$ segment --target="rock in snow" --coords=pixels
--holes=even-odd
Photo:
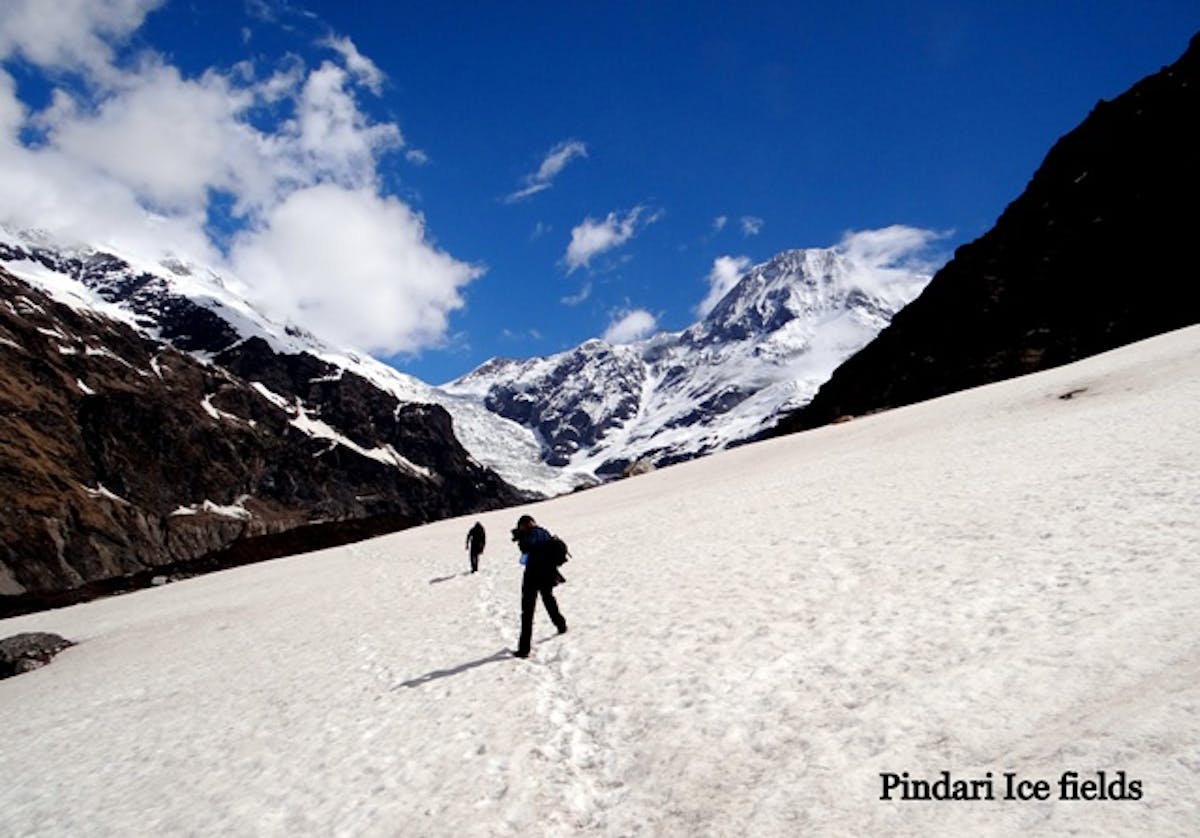
[[[26,632],[0,639],[0,679],[31,671],[47,664],[57,653],[74,644],[56,634],[45,632]]]

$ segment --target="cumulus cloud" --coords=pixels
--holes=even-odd
[[[147,14],[163,4],[164,0],[57,0],[52,5],[40,0],[5,0],[0,20],[0,61],[18,54],[33,65],[58,70],[85,71],[109,82],[119,75],[113,66],[114,44],[122,42],[141,26]]]
[[[663,215],[661,210],[645,217],[646,207],[638,206],[623,215],[611,211],[603,220],[598,221],[589,217],[571,231],[571,239],[564,257],[569,274],[581,267],[587,267],[595,256],[623,245],[631,239],[639,229],[657,221]]]
[[[722,256],[715,259],[711,270],[706,279],[709,289],[705,298],[696,308],[697,315],[702,318],[708,314],[749,269],[752,263],[750,258],[745,256]]]
[[[94,170],[96,174],[128,186],[152,207],[166,211],[201,209],[205,205],[209,188],[233,191],[261,204],[270,188],[264,173],[257,133],[240,119],[254,98],[248,91],[232,89],[226,80],[212,73],[196,81],[185,81],[174,67],[155,66],[127,80],[122,92],[103,101],[95,113],[59,102],[55,112],[44,117],[49,143],[60,153]]]
[[[403,139],[397,126],[391,123],[374,123],[361,111],[348,87],[350,80],[347,71],[329,62],[325,62],[308,76],[296,105],[296,119],[283,127],[284,140],[294,140],[300,155],[299,168],[310,179],[330,179],[347,186],[355,187],[373,183],[376,177],[375,165],[378,153],[403,146]]]
[[[435,247],[422,217],[382,188],[378,165],[385,154],[406,148],[397,125],[372,119],[358,104],[358,94],[379,88],[384,76],[348,39],[331,36],[324,43],[336,56],[311,68],[296,56],[285,57],[263,75],[249,60],[189,77],[149,49],[127,62],[119,47],[158,3],[147,0],[67,0],[53,5],[13,0],[0,18],[0,62],[17,56],[47,71],[50,82],[67,74],[78,83],[54,89],[49,104],[34,112],[21,99],[13,75],[0,71],[0,223],[20,228],[35,227],[76,243],[115,248],[140,258],[186,257],[236,276],[263,308],[323,335],[379,353],[413,352],[444,341],[449,313],[462,305],[461,288],[483,272]],[[223,230],[209,227],[215,200],[230,210]],[[409,159],[422,160],[423,152],[408,149]]]
[[[523,187],[505,197],[505,203],[512,203],[523,200],[537,193],[551,188],[554,180],[574,157],[587,157],[586,144],[576,140],[566,140],[553,147],[546,155],[536,171],[522,178]]]
[[[740,218],[740,224],[743,236],[748,237],[758,235],[761,231],[765,221],[761,218],[747,215]]]
[[[463,263],[428,244],[423,218],[397,199],[326,183],[293,192],[268,214],[264,228],[238,236],[229,256],[238,276],[254,278],[254,291],[260,303],[280,316],[310,325],[316,333],[381,354],[411,353],[425,346],[438,344],[446,331],[448,314],[464,305],[459,289],[480,275],[481,269]]]
[[[656,327],[657,321],[655,317],[643,309],[617,311],[603,335],[603,340],[612,344],[622,344],[634,342],[652,333]]]

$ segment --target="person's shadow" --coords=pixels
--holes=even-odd
[[[451,580],[460,576],[467,576],[471,574],[470,570],[466,572],[439,577],[431,579],[429,583],[431,585],[442,583]]]
[[[489,663],[513,659],[513,652],[507,648],[503,648],[484,657],[450,668],[432,671],[418,677],[401,682],[395,685],[391,690],[396,690],[402,687],[407,688],[414,688],[430,682],[448,677],[454,676]],[[558,635],[548,635],[535,639],[534,644],[540,644],[557,636]]]
[[[435,670],[418,677],[397,684],[393,689],[398,689],[402,687],[414,688],[433,681],[459,674],[492,662],[511,659],[513,654],[506,647],[501,649],[487,656],[447,669]]]

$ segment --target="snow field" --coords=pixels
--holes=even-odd
[[[1199,326],[1052,371],[725,453],[533,506],[478,516],[490,534],[480,573],[471,576],[462,540],[474,517],[447,521],[350,546],[246,567],[90,604],[0,622],[0,635],[45,629],[81,642],[41,670],[0,683],[0,722],[8,735],[0,760],[0,832],[16,834],[443,835],[1184,835],[1200,823],[1200,517]],[[1053,782],[1064,772],[1124,771],[1144,785],[1139,801],[880,801],[881,771],[935,779],[942,769],[967,780],[1008,771]],[[559,638],[539,605],[530,660],[508,658],[518,630],[520,570],[507,532],[524,510],[567,540],[574,554],[558,597],[571,631]]]

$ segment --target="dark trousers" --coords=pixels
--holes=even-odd
[[[544,606],[551,620],[560,632],[565,631],[566,622],[559,610],[553,591],[555,581],[555,574],[532,574],[527,570],[523,578],[522,593],[521,631],[518,649],[519,653],[528,654],[531,648],[532,628],[537,598],[539,593]]]
[[[470,552],[470,558],[471,572],[475,573],[478,569],[478,564],[480,552],[473,549]]]

